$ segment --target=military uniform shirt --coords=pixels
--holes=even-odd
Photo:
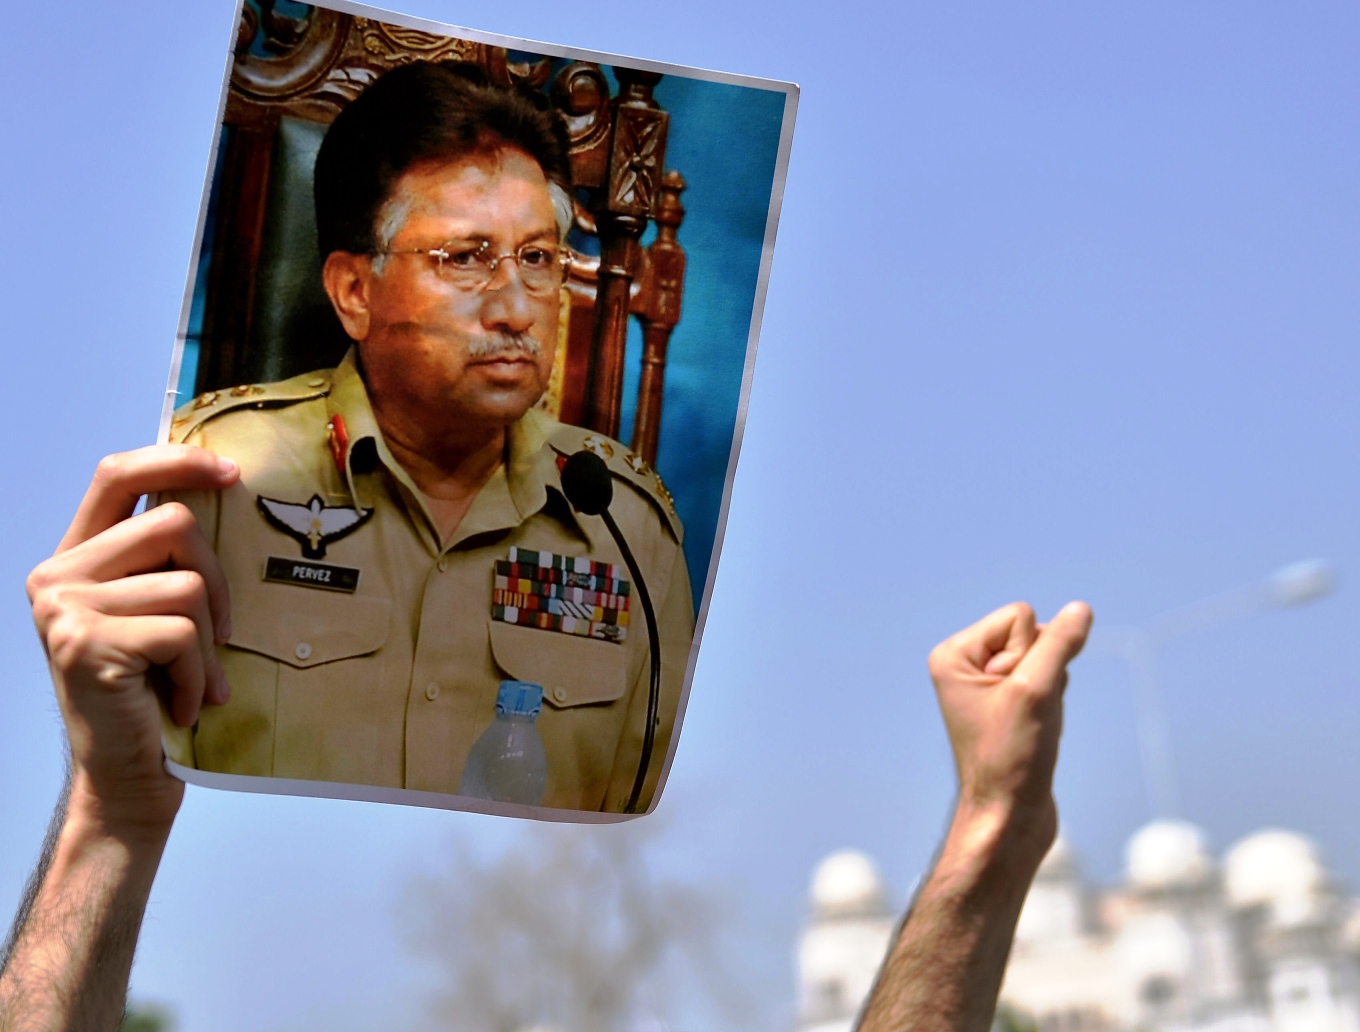
[[[232,637],[218,652],[233,692],[227,705],[204,708],[195,729],[167,733],[168,754],[179,763],[208,771],[456,793],[469,749],[493,719],[498,685],[505,678],[541,684],[545,702],[537,723],[550,769],[543,806],[621,812],[631,791],[641,753],[648,694],[649,652],[645,618],[632,585],[623,642],[493,619],[494,572],[513,547],[614,565],[633,580],[602,519],[573,512],[560,490],[560,461],[585,446],[604,458],[615,480],[611,511],[645,577],[657,614],[663,656],[659,721],[642,806],[651,800],[672,737],[693,631],[693,611],[680,522],[660,477],[620,444],[533,410],[507,429],[506,459],[476,497],[453,536],[442,544],[412,480],[383,443],[352,350],[339,367],[271,385],[241,387],[202,396],[175,413],[170,440],[201,446],[238,462],[242,479],[229,490],[168,495],[190,507],[220,560],[231,590]],[[307,505],[318,518],[311,536],[292,532],[265,510]],[[314,529],[349,525],[331,539]],[[307,577],[331,577],[331,585],[317,585]]]

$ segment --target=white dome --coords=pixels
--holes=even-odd
[[[1146,825],[1131,838],[1126,847],[1127,877],[1134,887],[1144,890],[1161,890],[1193,887],[1204,884],[1213,874],[1213,861],[1208,852],[1203,834],[1194,824],[1175,820],[1157,820]]]
[[[1267,829],[1244,838],[1230,849],[1225,858],[1225,886],[1229,901],[1236,907],[1267,905],[1271,907],[1277,920],[1303,919],[1314,910],[1312,903],[1326,894],[1328,878],[1317,847],[1311,840],[1297,833],[1279,829]]]
[[[864,853],[848,849],[835,852],[823,859],[814,872],[811,887],[811,898],[815,913],[821,917],[876,916],[887,910],[884,887],[874,862]]]

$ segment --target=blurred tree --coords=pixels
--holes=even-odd
[[[159,1004],[137,1003],[129,1003],[125,1011],[120,1027],[119,1032],[173,1032],[175,1024],[172,1012]]]
[[[1025,1012],[1007,1002],[1000,1002],[997,1008],[992,1026],[991,1032],[1037,1032],[1038,1027],[1034,1020]]]
[[[648,862],[647,847],[659,829],[656,816],[618,826],[531,826],[497,857],[479,858],[456,846],[446,872],[413,878],[402,902],[403,925],[412,949],[432,963],[437,980],[430,1007],[439,1026],[467,1032],[632,1032],[669,1027],[681,998],[689,1021],[697,1003],[726,1022],[739,1022],[748,1010],[746,1000],[723,957],[725,908],[719,893],[663,876]]]

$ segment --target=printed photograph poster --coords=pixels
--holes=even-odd
[[[654,809],[675,754],[720,548],[745,411],[798,97],[794,85],[491,35],[352,4],[246,0],[240,5],[159,439],[206,448],[239,464],[240,482],[224,491],[161,496],[189,507],[216,553],[231,588],[232,637],[217,650],[232,693],[189,728],[164,723],[168,769],[187,782],[226,789],[386,801],[555,820],[613,821]]]

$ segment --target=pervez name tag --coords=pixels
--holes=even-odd
[[[283,558],[272,556],[267,558],[263,579],[270,582],[290,584],[353,594],[357,589],[360,573],[359,569],[340,566],[305,560]]]

